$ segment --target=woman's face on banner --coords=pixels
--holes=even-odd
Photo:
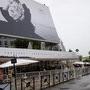
[[[15,20],[19,19],[20,18],[24,15],[24,11],[23,7],[21,3],[17,3],[16,1],[12,1],[9,5],[8,11],[11,17]]]

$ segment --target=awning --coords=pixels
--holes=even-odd
[[[25,65],[27,65],[33,63],[37,63],[38,61],[26,59],[17,59],[17,61],[16,66]],[[0,68],[10,67],[14,65],[10,63],[12,62],[10,61],[9,61],[5,63],[0,65]]]
[[[90,63],[86,62],[83,62],[80,61],[72,63],[74,64],[78,64],[82,65],[87,64],[89,65]]]
[[[1,46],[0,51],[0,57],[9,57],[7,58],[12,57],[19,57],[17,58],[24,57],[22,58],[26,57],[27,59],[27,57],[31,59],[38,60],[51,60],[49,61],[56,60],[78,60],[79,58],[79,56],[74,52],[59,51],[54,51],[46,50],[42,50],[28,49],[24,49],[10,48],[2,48]]]

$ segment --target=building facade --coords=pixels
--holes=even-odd
[[[21,72],[33,70],[53,69],[58,68],[62,68],[67,64],[67,61],[76,60],[78,59],[78,57],[75,53],[71,52],[66,52],[65,48],[62,41],[59,38],[56,31],[49,9],[47,6],[36,2],[33,0],[29,0],[28,2],[25,0],[7,0],[6,4],[2,1],[1,0],[0,7],[0,51],[1,62],[6,62],[6,60],[2,60],[2,56],[4,58],[18,57],[17,58],[23,57],[23,58],[27,57],[34,60],[38,60],[39,61],[37,65],[35,62],[35,64],[24,66],[25,68],[26,66],[26,70],[24,69],[25,70]],[[65,65],[63,66],[62,67],[63,62]],[[18,69],[20,69],[19,67]]]

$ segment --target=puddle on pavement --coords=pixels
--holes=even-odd
[[[85,90],[90,90],[90,88],[85,88]]]
[[[83,83],[79,86],[84,87],[86,87],[90,85],[90,83]],[[90,90],[90,88],[88,89]]]
[[[70,88],[60,88],[60,90],[70,90]]]
[[[70,82],[67,84],[76,84],[76,82]]]

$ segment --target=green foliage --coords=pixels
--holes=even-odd
[[[90,51],[88,53],[90,56]]]
[[[72,52],[71,48],[70,50],[69,48],[69,52]]]
[[[14,42],[15,47],[18,48],[27,48],[29,43],[29,40],[25,39],[16,39]]]
[[[80,54],[79,59],[81,62],[83,57],[81,55]]]
[[[15,48],[27,48],[29,44],[30,41],[32,44],[32,48],[35,49],[40,49],[41,47],[41,43],[37,41],[31,41],[27,39],[19,39],[19,38],[14,41]]]
[[[83,58],[83,62],[90,62],[90,56],[85,57]]]
[[[74,50],[77,52],[79,52],[79,49]]]
[[[90,59],[87,59],[82,62],[90,62]]]
[[[33,46],[32,44],[33,49],[40,49],[41,47],[41,43],[37,41],[33,41]]]

